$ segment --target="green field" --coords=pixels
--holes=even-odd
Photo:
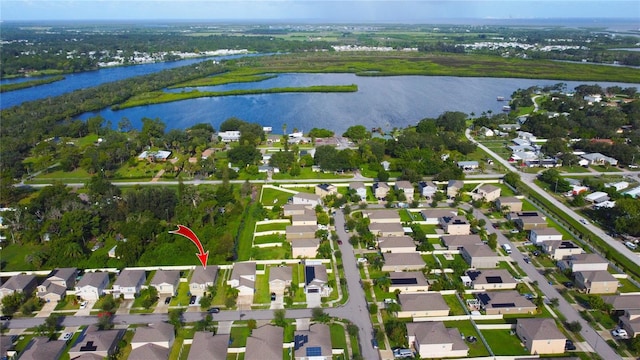
[[[511,335],[511,330],[503,329],[498,330],[481,330],[482,333],[493,353],[497,356],[515,356],[528,355],[528,353],[521,344],[520,339],[515,335]]]
[[[281,206],[287,203],[288,199],[294,195],[294,194],[287,192],[278,190],[271,188],[263,187],[262,191],[261,202],[263,205],[268,206],[279,205]]]
[[[489,356],[489,353],[487,349],[481,341],[479,335],[473,326],[470,320],[463,320],[459,321],[444,321],[446,328],[457,328],[463,336],[467,337],[470,336],[474,336],[479,340],[473,344],[467,343],[469,347],[469,357],[474,357]]]

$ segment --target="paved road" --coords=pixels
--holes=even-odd
[[[617,359],[622,359],[605,341],[598,333],[593,330],[590,326],[569,303],[559,293],[555,287],[549,284],[547,279],[530,263],[525,263],[523,254],[512,244],[506,236],[492,227],[490,219],[480,211],[474,209],[473,215],[478,219],[484,219],[487,224],[487,233],[497,233],[499,245],[508,244],[512,247],[511,257],[525,272],[531,282],[537,281],[540,289],[548,299],[557,298],[559,302],[558,304],[557,311],[563,314],[568,322],[578,321],[582,326],[581,334],[593,349],[597,353],[604,359],[610,360]]]
[[[576,219],[583,218],[578,214],[534,183],[537,174],[522,173],[507,161],[491,150],[476,141],[472,137],[468,128],[465,133],[469,140],[496,159],[509,170],[520,174],[523,181],[534,191],[549,201],[561,211]],[[629,249],[621,242],[606,234],[603,230],[596,226],[589,223],[585,227],[591,232],[603,240],[616,251],[624,256],[638,266],[640,266],[640,254],[634,252]],[[623,173],[614,173],[618,175],[626,175],[637,176],[639,172],[631,172],[627,171]],[[598,175],[601,173],[592,173],[592,175]]]

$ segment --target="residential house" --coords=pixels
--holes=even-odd
[[[17,292],[26,294],[27,297],[35,291],[37,286],[37,281],[35,275],[18,274],[10,277],[0,288],[0,300],[6,296],[12,295]]]
[[[126,360],[148,360],[150,359],[165,360],[169,358],[170,350],[161,346],[157,345],[153,343],[148,343],[132,350]]]
[[[407,323],[407,333],[409,346],[415,349],[420,358],[455,358],[468,356],[469,349],[457,328],[446,328],[442,321],[430,322]]]
[[[463,259],[468,263],[470,267],[478,269],[481,268],[496,268],[501,260],[501,257],[486,244],[476,244],[472,245],[463,246],[460,252]]]
[[[374,191],[374,195],[376,199],[381,200],[385,199],[390,189],[388,184],[384,182],[375,182],[373,186]]]
[[[408,293],[425,292],[429,290],[429,284],[423,273],[420,271],[406,271],[404,272],[393,272],[389,273],[390,286],[389,287],[389,292],[393,293],[399,291],[402,293]]]
[[[467,275],[472,280],[472,288],[475,290],[496,290],[515,289],[518,283],[508,270],[502,269],[488,269],[480,271],[472,270],[467,271]]]
[[[584,200],[594,204],[598,204],[610,200],[610,198],[607,193],[601,191],[597,191],[592,193],[585,196]]]
[[[618,289],[619,282],[607,270],[598,270],[596,271],[579,271],[574,273],[575,282],[577,287],[589,294],[598,294],[615,293]]]
[[[480,135],[486,137],[491,137],[495,136],[495,132],[493,130],[483,126],[484,127],[481,127],[478,133]]]
[[[282,327],[270,325],[264,325],[252,331],[251,336],[248,337],[246,341],[246,349],[244,359],[247,360],[283,360],[283,352],[284,330]]]
[[[600,153],[589,153],[580,155],[581,158],[588,161],[588,165],[599,165],[603,166],[606,165],[617,166],[618,160],[614,158],[606,156]]]
[[[287,226],[285,232],[287,240],[304,239],[315,238],[315,234],[318,229],[317,225],[290,225],[292,226]]]
[[[201,296],[207,291],[209,287],[215,287],[217,279],[219,268],[215,265],[208,265],[206,269],[201,266],[196,266],[194,271],[189,282],[189,290],[192,295]]]
[[[464,216],[445,216],[440,219],[440,225],[445,233],[452,235],[466,235],[470,234],[470,224]]]
[[[409,201],[413,200],[414,196],[414,188],[412,184],[408,181],[402,180],[400,180],[395,183],[394,188],[395,186],[396,191],[402,191],[405,195],[407,201]]]
[[[156,272],[150,283],[150,286],[155,287],[159,294],[167,294],[173,296],[177,294],[179,284],[180,280],[180,272],[177,270],[164,270],[160,269],[156,271]]]
[[[494,201],[500,197],[501,192],[501,188],[488,184],[479,186],[471,197],[475,200],[482,200],[490,202]]]
[[[99,356],[103,358],[109,357],[113,355],[117,352],[118,344],[120,340],[124,335],[125,329],[100,330],[94,325],[90,325],[81,335],[69,351],[69,355],[72,360],[84,354],[91,354]]]
[[[634,338],[640,336],[640,310],[635,310],[637,309],[631,310],[630,309],[625,311],[624,315],[620,316],[619,320],[621,325],[628,333],[630,338]]]
[[[302,192],[300,192],[292,196],[292,203],[297,205],[298,204],[306,205],[314,207],[318,205],[322,205],[322,200],[320,196],[313,194]]]
[[[450,180],[447,184],[447,197],[451,199],[455,197],[461,191],[464,186],[464,182],[461,180]]]
[[[226,143],[239,141],[241,135],[240,131],[231,130],[229,131],[220,132],[219,131],[218,136],[222,142]]]
[[[405,318],[409,317],[414,318],[423,317],[448,316],[450,309],[443,297],[439,292],[434,292],[432,293],[400,293],[398,296],[398,301],[401,307],[401,311],[398,311],[397,316],[399,318]]]
[[[435,194],[438,190],[438,187],[431,181],[423,181],[418,183],[418,185],[419,191],[421,196],[427,198],[427,199],[431,199]]]
[[[20,360],[40,360],[44,359],[51,360],[58,360],[62,355],[66,347],[66,341],[58,340],[51,340],[47,337],[39,336],[33,338],[22,351],[20,356]]]
[[[256,262],[237,262],[234,263],[232,272],[229,280],[227,280],[227,284],[231,287],[239,290],[239,295],[253,295],[255,291],[256,271]]]
[[[380,165],[382,165],[384,170],[386,171],[390,171],[389,170],[391,163],[385,160],[381,162]]]
[[[113,285],[114,298],[120,295],[124,295],[124,299],[134,299],[139,293],[143,285],[146,281],[146,275],[144,270],[124,269],[117,278]]]
[[[175,340],[174,326],[172,324],[164,322],[158,322],[156,323],[135,328],[135,332],[131,342],[132,349],[134,350],[148,344],[153,344],[168,349],[172,347]]]
[[[631,185],[627,182],[625,181],[621,181],[619,182],[611,183],[607,183],[604,185],[606,189],[608,187],[612,187],[618,192],[619,192],[629,187]]]
[[[394,237],[382,237],[378,239],[378,246],[381,252],[384,253],[388,252],[395,253],[412,253],[416,251],[416,245],[414,241],[411,237],[407,236],[398,236]]]
[[[370,223],[369,228],[370,232],[376,236],[380,237],[403,236],[405,235],[403,226],[399,223]]]
[[[555,260],[561,260],[570,256],[584,253],[584,250],[571,241],[552,241],[544,243],[542,247],[545,252],[550,255],[551,258]]]
[[[554,242],[561,241],[563,235],[557,229],[553,228],[538,228],[536,229],[532,229],[529,234],[529,239],[533,244],[538,246],[542,245],[546,242]]]
[[[0,336],[0,359],[11,360],[15,359],[17,352],[11,336]]]
[[[479,244],[483,244],[482,240],[479,235],[472,234],[470,235],[455,235],[443,236],[440,238],[443,244],[450,250],[459,250],[466,246],[471,246]]]
[[[518,212],[522,211],[522,201],[515,197],[505,196],[501,196],[496,199],[496,208],[500,210],[505,209],[508,211]]]
[[[376,210],[368,211],[362,214],[367,216],[372,224],[375,223],[400,223],[400,218],[399,214],[397,210],[390,210],[387,209],[383,210]]]
[[[319,184],[315,186],[315,194],[323,198],[330,195],[334,195],[338,194],[337,187],[334,185],[326,183],[322,183],[324,184]]]
[[[516,131],[520,129],[520,124],[500,124],[497,126],[501,129],[500,130],[508,132],[511,131]]]
[[[518,131],[517,134],[517,138],[525,140],[531,143],[537,141],[537,137],[531,133],[529,132],[522,131]]]
[[[286,288],[290,286],[292,282],[292,268],[289,266],[273,266],[269,268],[269,288],[270,292],[276,293],[277,295],[281,295],[285,293]]]
[[[626,310],[640,310],[640,294],[634,294],[630,295],[620,294],[621,295],[604,296],[602,297],[605,302],[612,305],[612,310],[622,313]]]
[[[486,313],[486,315],[511,314],[531,314],[535,313],[537,309],[536,305],[515,290],[507,290],[503,291],[494,291],[479,293],[475,294],[480,303],[481,307]]]
[[[94,301],[99,299],[99,297],[103,295],[105,290],[109,283],[109,277],[108,273],[104,272],[86,272],[78,282],[75,287],[75,292],[77,296],[84,300],[90,301]]]
[[[366,201],[367,197],[367,189],[364,184],[363,182],[351,182],[349,185],[349,189],[355,191],[356,195],[360,197],[361,201]]]
[[[424,268],[426,264],[424,260],[418,252],[411,253],[384,253],[383,256],[384,260],[384,264],[382,267],[382,272],[394,272],[403,271],[420,270]]]
[[[291,240],[292,256],[294,258],[316,258],[318,247],[319,249],[320,240],[315,238],[302,238],[298,239]]]
[[[314,294],[318,293],[325,297],[330,295],[331,289],[327,284],[328,278],[327,271],[325,265],[320,264],[318,265],[305,265],[305,285],[304,287],[305,293]]]
[[[421,215],[424,220],[425,224],[430,225],[438,225],[440,222],[440,218],[445,217],[451,217],[457,215],[457,210],[449,209],[425,209],[420,211]]]
[[[230,334],[215,334],[211,332],[197,331],[194,335],[187,360],[227,360],[227,352],[230,341]]]
[[[523,231],[544,228],[546,228],[548,225],[545,218],[541,216],[526,216],[524,217],[520,217],[514,220],[514,224],[515,224],[517,228]]]
[[[294,332],[294,344],[293,355],[295,360],[329,360],[333,359],[332,350],[331,333],[328,325],[320,323],[317,323],[310,326],[308,330],[299,330]]]
[[[608,266],[608,261],[596,254],[592,253],[586,253],[582,254],[577,254],[573,255],[567,259],[557,263],[562,270],[567,269],[571,269],[572,272],[588,271],[592,271],[607,270]]]
[[[77,270],[76,268],[61,268],[59,269],[55,269],[43,283],[37,287],[37,296],[42,299],[48,302],[53,301],[61,301],[66,295],[66,290],[74,288],[76,282]]]
[[[550,318],[518,318],[516,325],[516,334],[524,344],[529,353],[533,355],[554,354],[561,354],[565,352],[565,344],[567,339],[557,327],[554,319]]]
[[[479,162],[477,161],[458,161],[457,164],[458,167],[465,171],[468,171],[477,169],[479,166]]]
[[[285,217],[287,217],[295,215],[302,215],[306,213],[310,210],[313,211],[311,206],[310,205],[300,204],[285,204],[283,207],[283,212]]]
[[[139,155],[138,156],[138,160],[146,160],[150,162],[164,162],[168,160],[171,154],[171,151],[161,150],[157,151],[144,151]]]
[[[309,210],[308,209],[305,213],[301,214],[292,215],[292,225],[295,226],[304,226],[306,225],[317,226],[317,217],[315,211]]]

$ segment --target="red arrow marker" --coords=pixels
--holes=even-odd
[[[205,270],[207,262],[209,253],[208,251],[205,253],[202,245],[196,234],[188,227],[182,225],[178,225],[178,230],[170,231],[169,233],[181,235],[187,238],[193,242],[197,247],[199,251],[196,255],[199,259]]]

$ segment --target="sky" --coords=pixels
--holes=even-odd
[[[0,0],[0,20],[210,20],[261,20],[265,21],[296,20],[326,22],[384,22],[417,23],[445,19],[526,19],[569,18],[629,18],[637,20],[640,28],[640,0],[536,0],[382,0],[158,0]]]

